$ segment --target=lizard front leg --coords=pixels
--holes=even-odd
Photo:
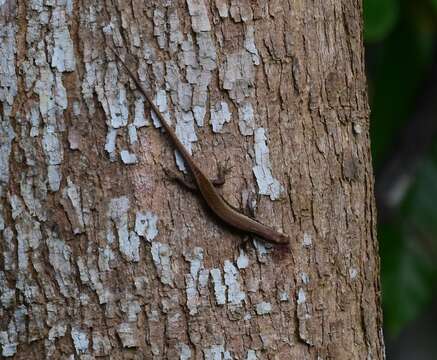
[[[168,168],[164,167],[163,166],[163,170],[167,177],[177,182],[189,190],[193,192],[198,192],[197,185],[192,180],[188,180],[183,176]],[[222,187],[225,183],[226,177],[230,172],[233,166],[229,166],[228,163],[229,159],[227,159],[224,165],[219,164],[216,178],[211,180],[212,184],[216,187]]]

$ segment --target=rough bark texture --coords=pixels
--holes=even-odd
[[[18,359],[92,359],[100,356],[119,359],[383,359],[383,350],[372,172],[368,137],[368,109],[363,63],[361,0],[299,1],[197,0],[177,1],[21,0],[0,0],[0,252],[1,355]],[[290,235],[291,253],[282,254],[257,240],[245,248],[240,246],[242,237],[211,217],[198,197],[165,180],[161,165],[185,169],[182,163],[123,69],[118,67],[107,45],[115,46],[153,94],[160,109],[174,125],[178,135],[206,173],[212,176],[220,163],[229,158],[233,169],[222,191],[226,199],[237,208],[256,203],[256,218]]]

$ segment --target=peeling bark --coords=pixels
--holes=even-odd
[[[296,1],[156,1],[40,0],[18,1],[0,1],[0,310],[0,341],[2,357],[21,359],[90,359],[101,357],[116,359],[384,359],[372,171],[369,147],[368,108],[363,63],[361,1],[322,1],[311,3]],[[187,171],[182,159],[172,147],[146,103],[107,46],[115,47],[143,82],[189,152],[210,177],[227,158],[233,170],[221,192],[233,207],[253,207],[257,219],[288,234],[292,240],[290,253],[281,254],[257,238],[242,247],[242,237],[212,217],[200,199],[166,179],[161,166]]]

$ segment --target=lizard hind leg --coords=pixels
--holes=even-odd
[[[252,240],[252,236],[249,234],[245,234],[241,240],[240,244],[239,242],[239,247],[244,250],[244,252],[248,253],[249,251],[249,246],[250,246],[252,242],[249,240]]]
[[[219,163],[218,165],[218,169],[216,178],[212,180],[213,185],[217,187],[219,187],[223,186],[226,180],[227,175],[232,171],[233,166],[229,164],[229,158],[227,158],[224,164]]]
[[[171,180],[177,182],[187,189],[193,192],[197,192],[198,190],[197,185],[192,181],[186,179],[182,176],[174,171],[163,166],[163,170],[166,176]]]

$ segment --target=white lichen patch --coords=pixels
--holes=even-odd
[[[253,25],[248,25],[246,29],[244,44],[245,49],[252,55],[252,59],[255,66],[260,64],[260,59],[258,51],[255,44],[254,32],[255,32]]]
[[[253,18],[253,14],[252,7],[247,2],[243,2],[238,0],[231,0],[230,10],[229,10],[231,18],[236,22],[248,22],[252,20]]]
[[[173,285],[173,280],[174,276],[171,267],[171,250],[168,245],[158,242],[153,242],[151,249],[152,258],[154,262],[159,278],[162,283],[166,285]]]
[[[137,98],[135,102],[134,111],[134,118],[133,125],[137,128],[139,128],[150,125],[150,121],[148,117],[147,119],[144,112],[144,100],[141,98]]]
[[[278,297],[279,301],[284,302],[288,302],[290,298],[289,293],[286,291],[280,291],[278,295]]]
[[[246,253],[242,250],[240,250],[240,253],[237,259],[237,267],[240,269],[244,269],[248,267],[249,263],[249,258]]]
[[[58,237],[56,233],[51,232],[46,239],[46,244],[49,251],[49,261],[54,270],[54,275],[60,291],[64,297],[71,298],[69,297],[76,298],[78,294],[78,290],[75,278],[75,271],[71,264],[72,252],[71,248],[62,240]]]
[[[165,90],[158,90],[156,93],[155,100],[155,104],[160,112],[161,112],[164,118],[169,124],[171,123],[171,119],[168,111],[167,94]],[[155,128],[159,128],[163,126],[161,124],[156,114],[152,111],[151,114],[152,121]]]
[[[138,331],[137,327],[135,323],[121,323],[121,324],[117,326],[117,334],[120,339],[123,346],[129,348],[133,347],[137,347],[139,345],[138,336]]]
[[[51,25],[53,37],[53,43],[49,43],[48,47],[51,54],[51,66],[55,68],[60,72],[70,71],[74,71],[75,67],[75,60],[73,42],[70,35],[64,11],[58,7],[52,12],[51,21]]]
[[[271,313],[272,309],[272,307],[271,303],[266,302],[263,302],[256,304],[255,308],[258,315],[265,315]]]
[[[219,75],[222,83],[223,89],[228,90],[230,98],[238,104],[244,101],[248,97],[252,97],[254,93],[253,88],[255,79],[254,70],[254,66],[251,54],[244,50],[227,55],[225,60],[221,66]]]
[[[9,181],[9,159],[12,147],[12,142],[15,138],[15,134],[12,127],[8,121],[2,121],[0,114],[0,196],[4,196],[6,187]]]
[[[136,144],[138,141],[138,135],[136,126],[133,124],[129,124],[128,127],[129,144],[130,143],[132,145]]]
[[[243,102],[239,108],[238,107],[239,124],[239,128],[242,135],[249,136],[253,135],[255,128],[255,120],[253,107],[251,103],[249,102]]]
[[[226,350],[225,349],[223,345],[214,345],[209,348],[204,349],[204,359],[207,360],[218,360],[216,359],[225,360],[231,360],[233,359],[230,352]]]
[[[125,196],[122,197],[111,199],[108,209],[108,216],[113,222],[117,230],[119,245],[119,249],[120,251],[128,261],[139,261],[139,239],[134,232],[129,232],[128,225],[128,212],[130,205],[129,199]]]
[[[96,356],[108,356],[110,352],[112,347],[109,339],[106,335],[102,335],[100,332],[94,331],[92,335],[92,339],[93,353]]]
[[[210,116],[212,128],[213,132],[217,133],[221,132],[224,125],[226,123],[230,122],[232,113],[229,111],[229,107],[227,103],[225,101],[221,101],[217,103],[216,102],[215,106],[210,109]]]
[[[190,315],[194,315],[198,313],[199,297],[199,293],[198,289],[199,283],[199,272],[203,267],[203,249],[199,247],[195,247],[192,253],[185,253],[185,260],[190,263],[190,273],[185,275],[186,294],[187,300],[186,300]]]
[[[116,64],[112,62],[108,64],[104,80],[104,88],[97,87],[96,90],[100,102],[101,102],[107,118],[109,122],[107,126],[117,129],[126,126],[128,122],[128,106],[125,87],[118,82],[118,70]]]
[[[157,224],[158,218],[155,214],[145,211],[147,212],[137,212],[135,222],[135,232],[140,236],[145,237],[148,242],[153,241],[158,234]]]
[[[30,214],[38,219],[38,221],[46,221],[47,217],[46,210],[41,203],[40,198],[45,198],[47,194],[47,190],[46,186],[45,181],[41,176],[33,176],[33,172],[30,170],[26,171],[23,171],[21,175],[20,188],[21,195],[28,210]]]
[[[131,151],[125,150],[121,150],[120,154],[122,162],[125,164],[136,164],[138,161],[136,154],[129,152]]]
[[[214,268],[210,270],[210,272],[214,287],[214,291],[217,305],[224,305],[226,302],[226,286],[223,285],[223,283],[220,269],[216,268]]]
[[[12,271],[16,270],[16,260],[15,256],[16,252],[16,244],[14,238],[14,234],[13,230],[9,227],[4,228],[4,231],[0,223],[0,231],[3,230],[3,252],[4,270],[8,271]],[[0,295],[0,302],[3,302],[3,297],[5,294],[4,292],[3,295]],[[0,282],[0,288],[6,292],[5,287],[1,286]]]
[[[253,171],[256,178],[260,194],[269,196],[271,200],[275,200],[280,198],[281,193],[283,192],[283,188],[277,179],[274,178],[271,172],[271,167],[269,154],[269,150],[267,146],[265,132],[264,128],[259,128],[255,130],[255,160],[256,166],[253,167]]]
[[[215,4],[221,18],[227,18],[229,14],[228,13],[229,11],[228,4],[226,0],[215,0]]]
[[[38,248],[41,242],[42,238],[40,227],[40,223],[35,221],[25,209],[21,200],[15,194],[8,199],[12,209],[12,217],[15,222],[15,226],[17,241],[17,252],[18,268],[20,272],[28,273],[29,258],[30,250],[34,250]]]
[[[224,266],[224,281],[227,287],[227,299],[230,304],[233,305],[241,306],[242,301],[244,301],[246,296],[242,290],[241,292],[241,287],[239,281],[240,279],[238,269],[229,261],[225,259]]]
[[[80,279],[82,283],[89,286],[93,290],[97,293],[99,300],[99,304],[106,304],[113,300],[114,296],[111,292],[110,287],[105,287],[100,279],[100,273],[96,267],[94,263],[88,263],[84,258],[79,256],[76,261],[79,273]]]
[[[4,104],[3,114],[8,116],[14,101],[14,99],[17,94],[17,78],[15,70],[16,40],[15,36],[16,34],[16,23],[13,21],[5,23],[2,23],[0,27],[0,103]]]
[[[138,235],[133,231],[130,231],[128,241],[127,243],[120,244],[120,249],[122,249],[121,251],[125,256],[128,261],[138,262],[140,257],[139,251],[140,247],[140,239]]]
[[[188,9],[191,17],[192,27],[193,31],[196,33],[211,31],[211,26],[209,21],[208,14],[204,0],[187,0]]]
[[[39,97],[39,109],[44,122],[51,126],[50,132],[55,132],[54,126],[56,123],[56,115],[61,114],[66,108],[65,93],[65,89],[62,84],[61,76],[56,76],[56,80],[50,68],[47,66],[40,69],[40,75],[35,84],[34,91]]]
[[[73,326],[71,330],[71,336],[77,354],[83,354],[87,352],[88,352],[89,341],[88,334],[84,330],[77,326]]]
[[[67,330],[67,326],[64,322],[60,322],[51,327],[48,334],[48,339],[51,341],[56,340],[54,339],[60,338],[64,336]]]
[[[313,345],[312,334],[309,328],[308,323],[311,319],[312,315],[312,309],[311,302],[307,300],[307,295],[303,289],[299,288],[296,299],[297,306],[296,313],[297,311],[298,324],[299,336],[302,341],[310,345]]]
[[[104,247],[106,248],[99,248],[98,251],[98,267],[100,271],[109,271],[110,269],[110,262],[114,260],[115,260],[115,255],[111,248],[108,246]]]
[[[192,154],[192,143],[197,141],[197,136],[194,127],[194,120],[192,112],[185,112],[177,112],[177,121],[176,125],[175,132],[177,136],[189,153]],[[176,163],[181,171],[187,171],[183,160],[180,154],[175,150]]]
[[[249,349],[247,353],[246,358],[245,360],[257,360],[258,358],[256,354],[256,351],[251,349]]]
[[[217,58],[216,49],[210,32],[197,33],[196,40],[198,47],[198,55],[199,63],[203,70],[200,77],[202,80],[197,83],[200,85],[205,84],[209,84],[210,79],[210,75],[209,71],[215,70],[217,66],[216,62]],[[206,81],[204,80],[209,79]]]
[[[166,20],[164,12],[160,9],[159,8],[155,8],[154,10],[153,17],[154,31],[154,35],[157,39],[158,45],[161,49],[165,49],[167,42],[166,29],[167,23],[166,25]]]
[[[260,263],[266,263],[268,260],[268,255],[271,248],[266,242],[256,238],[253,239],[253,243],[256,250],[257,258]]]
[[[299,288],[297,296],[297,304],[301,304],[305,303],[306,299],[306,296],[305,291],[301,288]]]
[[[302,283],[306,285],[308,284],[310,280],[309,279],[309,275],[307,273],[303,272],[301,272],[300,275]]]
[[[196,285],[197,285],[197,279],[193,277],[193,276],[189,274],[185,274],[186,299],[186,301],[187,307],[191,316],[197,314],[198,310],[197,309],[199,300],[199,296]]]
[[[179,352],[179,360],[190,360],[192,357],[192,352],[190,348],[187,344],[183,343],[178,343],[177,346],[177,348]]]
[[[67,186],[62,190],[63,197],[63,201],[61,202],[72,226],[73,234],[81,234],[84,230],[84,222],[81,202],[80,193],[80,187],[76,186],[73,182],[69,176],[67,179]]]
[[[116,140],[118,132],[117,129],[111,128],[113,127],[108,127],[107,135],[106,136],[105,149],[108,153],[111,161],[115,161]]]
[[[61,146],[61,142],[58,133],[51,127],[45,127],[43,132],[42,145],[46,158],[48,165],[60,165],[62,161],[63,157],[63,150]]]
[[[16,332],[12,328],[8,330],[10,331],[0,331],[0,343],[2,346],[2,356],[7,357],[12,357],[16,352],[18,343],[17,340]]]
[[[312,243],[312,236],[310,234],[306,233],[304,233],[303,238],[303,246],[306,247],[311,247]]]
[[[180,25],[180,21],[178,15],[177,8],[169,8],[168,14],[169,34],[169,49],[171,54],[174,54],[178,49],[178,45],[180,45],[181,44],[183,40],[183,36]]]

